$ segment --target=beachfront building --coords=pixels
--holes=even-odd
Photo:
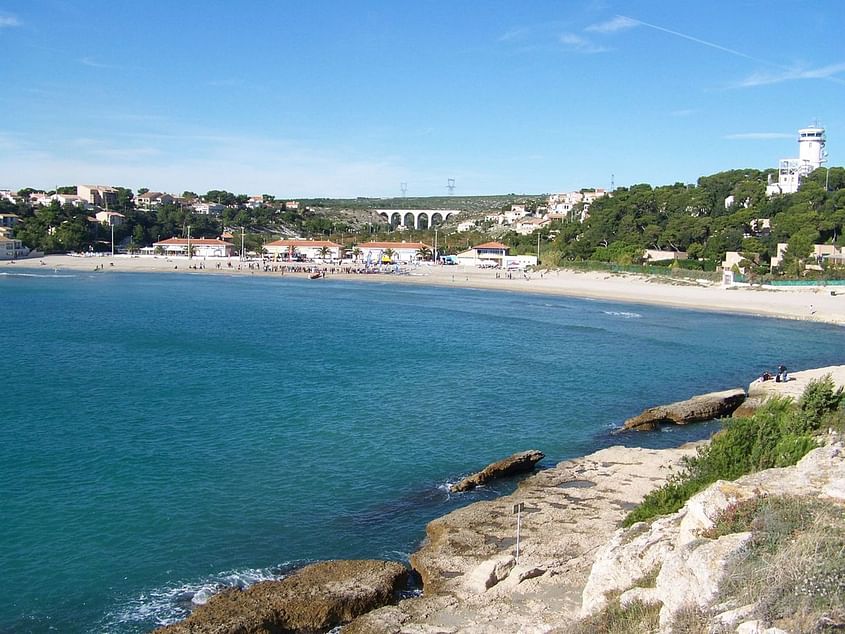
[[[799,130],[799,158],[780,159],[779,163],[777,182],[771,177],[766,189],[767,196],[797,192],[804,178],[827,161],[825,129],[817,125],[813,125]]]
[[[152,245],[154,250],[161,250],[165,255],[178,256],[187,256],[190,245],[194,257],[229,257],[233,255],[234,249],[232,243],[217,239],[193,238],[189,239],[183,238],[172,238],[157,242]]]
[[[644,251],[643,260],[645,263],[672,260],[685,260],[689,258],[687,252],[681,251],[648,249]]]
[[[487,242],[473,247],[463,252],[458,253],[456,257],[458,264],[485,268],[489,267],[504,268],[523,268],[537,265],[537,257],[526,255],[513,256],[509,255],[509,247],[499,242]]]
[[[338,261],[342,256],[342,245],[329,241],[307,240],[287,240],[283,239],[266,244],[263,249],[276,260],[291,260],[298,259],[315,260]]]
[[[827,263],[828,265],[841,266],[845,265],[845,248],[830,244],[814,244],[812,253],[804,260],[806,264],[806,268],[821,270],[823,264]],[[771,267],[773,268],[781,266],[786,255],[788,243],[778,243],[776,255],[771,258]]]
[[[0,237],[0,259],[13,259],[26,256],[30,250],[22,244],[21,240],[8,237]]]
[[[356,245],[362,253],[357,257],[359,261],[364,264],[397,263],[412,263],[421,260],[421,250],[433,251],[431,246],[421,242],[369,242]]]
[[[427,229],[436,226],[442,225],[445,220],[454,215],[460,214],[460,210],[452,209],[375,209],[374,211],[387,223],[391,225],[391,227],[405,229],[409,228],[414,229]]]
[[[77,185],[77,195],[85,202],[95,206],[104,207],[115,206],[117,203],[117,189],[108,186],[98,185]]]

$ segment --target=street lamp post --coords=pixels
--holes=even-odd
[[[191,226],[187,224],[187,255],[189,260],[190,260],[192,256],[191,251],[191,234],[190,236]]]
[[[435,230],[434,251],[433,255],[434,259],[434,263],[436,264],[438,260],[437,256],[438,236],[438,228],[439,227],[435,226]]]
[[[114,223],[110,217],[109,220],[111,231],[111,256],[113,259],[115,254],[114,245]]]

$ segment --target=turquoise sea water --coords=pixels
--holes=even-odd
[[[279,575],[297,565],[318,559],[372,557],[403,559],[419,545],[427,521],[461,504],[504,491],[509,485],[449,497],[444,484],[516,450],[543,449],[547,465],[617,443],[671,446],[713,431],[713,424],[669,429],[661,433],[610,437],[609,429],[645,407],[707,391],[748,384],[760,372],[784,363],[794,369],[842,363],[843,329],[832,326],[535,295],[349,281],[176,274],[57,274],[16,275],[0,274],[0,327],[3,333],[2,416],[0,427],[0,565],[7,588],[0,606],[0,632],[142,632],[185,615],[191,604],[223,584],[239,584]]]

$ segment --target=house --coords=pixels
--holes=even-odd
[[[299,208],[299,202],[295,201],[287,201],[284,203],[284,207],[286,211],[297,211]]]
[[[17,239],[6,237],[0,237],[0,259],[13,259],[26,256],[30,250],[22,244],[22,241]]]
[[[457,228],[457,232],[464,232],[472,230],[476,228],[477,224],[476,220],[469,220],[458,223]]]
[[[508,246],[498,242],[488,242],[473,247],[466,251],[457,254],[458,264],[485,267],[516,268],[524,268],[528,266],[535,266],[537,262],[537,256],[510,256]]]
[[[0,214],[0,227],[13,228],[21,218],[18,215],[14,214],[4,214]]]
[[[16,197],[16,193],[11,190],[7,189],[0,189],[0,199],[7,200],[8,202],[17,203]]]
[[[508,256],[509,250],[508,246],[498,242],[488,242],[473,247],[466,251],[457,254],[458,262],[465,265],[473,265],[480,266],[487,263],[491,263],[497,266],[502,266],[505,258]]]
[[[376,264],[389,262],[398,263],[410,263],[419,261],[421,259],[420,250],[425,249],[431,251],[431,246],[421,242],[369,242],[358,244],[357,248],[361,251],[360,260],[367,264]]]
[[[125,216],[117,212],[101,211],[96,213],[94,217],[97,222],[110,226],[119,226],[123,223]]]
[[[513,226],[514,231],[518,234],[523,235],[528,235],[548,224],[551,222],[549,219],[537,217],[532,217],[525,217],[517,221]]]
[[[741,264],[743,261],[757,263],[760,255],[756,254],[743,253],[734,251],[727,251],[721,266],[723,271],[732,271],[735,266],[744,275],[746,271],[746,267]],[[751,256],[750,258],[746,256]]]
[[[341,259],[342,245],[329,241],[305,240],[287,240],[283,239],[266,244],[264,248],[268,254],[277,259],[286,260],[293,260],[297,258],[312,260],[324,260],[335,261]],[[321,253],[325,247],[325,256]]]
[[[155,250],[161,249],[165,255],[171,255],[176,256],[183,255],[188,255],[189,245],[195,257],[229,257],[233,255],[234,249],[232,243],[217,239],[193,238],[189,239],[183,238],[171,238],[163,241],[156,242],[152,245]]]
[[[548,207],[551,213],[566,215],[568,219],[576,219],[582,223],[588,217],[591,204],[600,197],[606,196],[608,193],[604,188],[597,188],[549,195],[548,201]],[[574,217],[575,206],[581,204],[580,212]]]
[[[108,186],[98,185],[77,185],[77,195],[84,201],[92,205],[103,207],[116,206],[117,202],[117,193],[116,189]]]
[[[164,205],[173,204],[176,200],[174,196],[166,193],[149,191],[142,194],[138,194],[136,197],[137,204],[143,207],[149,208]]]
[[[227,206],[217,203],[200,202],[193,205],[196,213],[206,215],[220,215]]]
[[[688,253],[682,251],[648,249],[644,251],[643,260],[645,263],[672,260],[684,260],[688,259]]]
[[[814,244],[812,253],[807,257],[805,261],[807,268],[821,270],[823,262],[839,266],[845,264],[845,248],[829,244]],[[778,243],[776,255],[771,258],[771,268],[782,266],[784,257],[787,251],[788,243]]]

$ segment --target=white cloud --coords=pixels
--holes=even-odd
[[[18,27],[22,24],[15,16],[7,15],[0,15],[0,28]]]
[[[565,33],[559,36],[560,43],[564,45],[568,50],[579,53],[587,54],[591,54],[607,52],[610,49],[595,44],[586,38],[573,33]]]
[[[80,64],[94,68],[103,69],[116,69],[119,67],[99,62],[90,57],[85,57],[78,60]]]
[[[586,27],[585,31],[601,33],[612,33],[633,28],[640,26],[641,23],[625,16],[617,15],[612,19]]]
[[[765,85],[769,85],[789,81],[811,79],[822,79],[832,81],[839,83],[845,83],[844,79],[835,76],[845,72],[845,63],[838,63],[812,69],[791,68],[773,72],[765,73],[755,73],[736,84],[737,87],[753,87]]]
[[[737,133],[725,135],[724,138],[731,140],[769,140],[793,138],[796,134],[792,133],[766,132],[748,132],[744,133]]]

